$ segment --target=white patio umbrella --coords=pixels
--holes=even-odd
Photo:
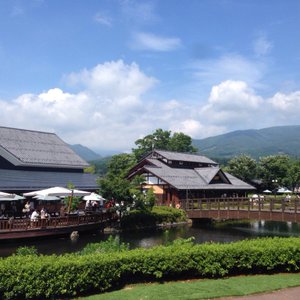
[[[91,193],[90,192],[74,189],[70,189],[62,187],[53,187],[47,189],[35,191],[22,194],[25,196],[58,196],[69,197],[68,211],[69,213],[72,202],[74,196],[79,196],[79,197],[88,195]]]
[[[105,199],[100,195],[93,192],[91,194],[83,197],[83,200],[89,201],[87,200],[94,201],[106,201],[106,199]]]
[[[6,197],[7,198],[13,198],[15,194],[13,194],[2,192],[0,190],[0,198]]]
[[[6,196],[0,196],[0,201],[16,201],[25,199],[26,198],[15,194],[9,194]]]
[[[277,193],[292,193],[292,191],[286,188],[283,187],[279,189],[278,188]]]
[[[26,193],[22,194],[26,197],[27,196],[64,196],[62,197],[71,196],[85,196],[91,194],[91,192],[84,191],[75,189],[70,189],[62,187],[54,187],[46,189]]]
[[[51,196],[41,195],[37,195],[32,198],[34,198],[38,200],[49,201],[56,201],[61,199],[60,197],[56,196]]]
[[[267,189],[262,192],[264,193],[271,193],[273,192]]]
[[[93,201],[99,202],[100,206],[103,206],[104,201],[106,201],[106,199],[104,199],[101,195],[94,193],[89,194],[91,195],[85,196],[84,195],[83,200],[87,201],[86,204],[87,205]]]

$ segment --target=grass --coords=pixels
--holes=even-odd
[[[222,279],[198,280],[191,280],[174,282],[145,284],[138,284],[127,286],[120,290],[76,299],[89,300],[138,300],[160,300],[158,299],[171,300],[205,299],[232,296],[240,296],[271,291],[287,287],[300,286],[300,273],[287,274],[264,275],[246,276],[239,276]]]

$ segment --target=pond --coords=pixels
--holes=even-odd
[[[196,226],[186,225],[179,225],[175,227],[137,231],[135,232],[124,232],[112,235],[118,236],[121,242],[129,243],[131,249],[138,247],[148,248],[158,245],[169,243],[178,238],[185,238],[194,237],[196,243],[213,242],[229,242],[236,241],[248,238],[255,238],[265,236],[300,236],[300,225],[295,223],[283,222],[257,221],[238,221],[234,222],[230,222],[206,224],[200,224]],[[73,241],[68,237],[54,237],[37,240],[7,241],[1,241],[0,248],[0,257],[5,257],[15,253],[16,249],[21,246],[35,246],[40,254],[60,254],[82,250],[88,243],[104,241],[111,235],[99,232],[80,234],[79,238]]]

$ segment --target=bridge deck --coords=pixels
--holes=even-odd
[[[234,219],[249,219],[258,220],[281,221],[295,222],[300,223],[300,206],[299,199],[295,199],[288,201],[282,198],[283,199],[270,198],[266,199],[236,198],[216,198],[212,199],[189,199],[182,201],[182,208],[186,210],[189,218],[194,219],[208,218],[217,220]]]

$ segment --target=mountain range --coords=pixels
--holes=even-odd
[[[75,144],[73,145],[69,145],[73,151],[77,154],[83,159],[87,161],[91,161],[101,159],[102,157],[101,155],[96,153],[87,147],[80,144]]]
[[[261,129],[256,130],[252,129],[248,130],[239,130],[216,136],[203,139],[193,139],[193,145],[198,148],[200,153],[211,158],[219,158],[228,159],[243,154],[249,155],[256,159],[260,157],[269,155],[286,154],[292,156],[300,156],[300,125],[293,126],[280,126]]]
[[[192,144],[199,149],[199,153],[213,159],[223,159],[227,160],[235,156],[246,154],[256,159],[262,156],[281,154],[285,154],[293,156],[300,157],[300,125],[296,125],[292,126],[283,126],[271,127],[257,130],[253,129],[235,131],[220,135],[202,139],[193,139]],[[81,157],[87,161],[101,160],[105,154],[101,155],[82,145],[77,144],[69,146]]]

